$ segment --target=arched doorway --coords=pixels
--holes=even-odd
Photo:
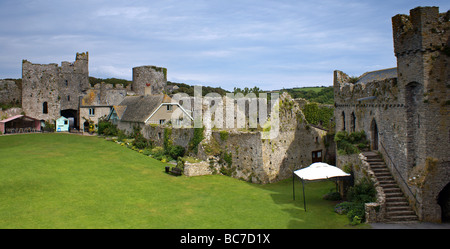
[[[371,149],[374,150],[378,150],[378,140],[379,142],[378,133],[378,129],[377,124],[375,120],[376,119],[373,119],[371,125]]]
[[[345,114],[344,110],[343,112],[342,110],[342,116],[341,114],[342,120],[342,130],[345,131],[346,129]]]
[[[85,132],[89,132],[89,122],[86,120],[83,124],[83,131]]]
[[[450,222],[450,184],[449,182],[439,194],[438,197],[438,203],[441,208],[441,221],[444,222]]]

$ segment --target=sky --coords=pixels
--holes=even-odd
[[[368,71],[397,67],[393,49],[391,18],[397,14],[409,14],[409,10],[418,6],[438,6],[443,13],[450,9],[450,0],[401,0],[397,1],[373,0],[344,1],[318,0],[166,0],[129,0],[125,1],[109,0],[45,0],[0,0],[0,78],[21,78],[22,60],[25,59],[33,63],[46,64],[67,61],[74,62],[76,52],[89,52],[89,74],[94,77],[132,79],[132,67],[151,65],[168,68],[168,81],[199,85],[220,87],[228,89],[258,86],[264,90],[313,86],[332,86],[333,70],[341,70],[352,76],[358,76]]]

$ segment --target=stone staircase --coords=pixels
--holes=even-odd
[[[395,180],[392,175],[386,164],[382,158],[378,153],[371,151],[365,152],[362,154],[366,157],[371,169],[372,169],[384,192],[386,199],[386,222],[398,223],[399,222],[413,222],[418,221],[418,217],[410,206],[406,198]]]

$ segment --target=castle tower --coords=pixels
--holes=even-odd
[[[26,115],[42,120],[50,121],[51,120],[55,120],[60,117],[60,105],[59,88],[58,83],[59,79],[58,64],[34,64],[26,60],[22,60],[22,108]]]
[[[79,103],[79,97],[83,95],[83,91],[86,91],[90,86],[89,81],[88,58],[88,52],[84,53],[77,53],[74,63],[66,62],[62,62],[60,69],[60,77],[59,84],[61,104],[61,110],[68,109],[74,110],[78,109]]]
[[[74,62],[61,62],[60,68],[56,63],[48,64],[36,64],[23,60],[22,67],[22,106],[25,113],[30,116],[42,120],[50,121],[58,119],[61,115],[73,119],[72,123],[78,124],[78,116],[79,98],[89,87],[88,52],[84,53],[77,53]]]
[[[166,87],[167,83],[167,69],[165,68],[153,66],[142,66],[138,67],[133,67],[133,76],[132,91],[134,91],[136,95],[162,94]]]
[[[423,185],[414,187],[419,189],[418,199],[420,203],[418,213],[422,220],[429,221],[440,221],[441,206],[436,201],[445,187],[449,189],[450,169],[449,147],[450,141],[450,131],[449,127],[450,121],[450,79],[449,74],[450,42],[449,38],[450,26],[450,10],[446,13],[439,13],[439,7],[418,7],[411,10],[409,15],[397,15],[392,18],[394,45],[394,51],[397,58],[398,82],[400,91],[399,98],[404,100],[406,111],[406,171],[410,174],[403,177],[409,179],[418,176],[422,178]],[[448,196],[443,199],[449,200]]]

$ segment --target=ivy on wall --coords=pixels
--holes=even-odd
[[[316,103],[312,102],[314,103],[309,103],[304,106],[302,110],[306,119],[310,124],[317,125],[327,128],[331,125],[331,120],[333,117],[334,113],[334,109],[329,107],[324,106],[320,106]]]

